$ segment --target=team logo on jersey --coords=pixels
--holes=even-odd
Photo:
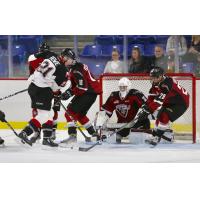
[[[116,112],[117,112],[124,118],[126,118],[130,109],[130,105],[122,104],[120,104],[116,106]]]

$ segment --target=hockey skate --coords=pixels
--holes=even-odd
[[[51,139],[54,140],[56,140],[56,134],[57,124],[55,124],[54,126],[53,124],[53,128],[52,131],[53,129]]]
[[[53,130],[51,138],[52,140],[56,140],[56,132],[54,131]]]
[[[36,141],[41,139],[40,134],[41,133],[34,133],[34,134],[30,139],[30,140],[32,144],[36,142]]]
[[[30,145],[31,146],[32,146],[32,142],[28,139],[26,132],[22,131],[18,136],[20,136],[18,137],[22,139],[21,142],[24,143],[24,142]]]
[[[58,144],[53,142],[51,138],[43,138],[43,140],[42,144],[50,147],[58,147]]]

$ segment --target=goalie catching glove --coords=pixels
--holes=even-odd
[[[0,121],[5,122],[6,122],[5,117],[5,113],[1,111],[0,112]]]
[[[142,121],[146,119],[147,117],[148,119],[148,117],[151,113],[147,105],[143,105],[142,108],[137,115],[138,121]]]
[[[69,98],[73,96],[73,94],[71,89],[67,90],[61,94],[60,99],[63,100],[68,100]]]

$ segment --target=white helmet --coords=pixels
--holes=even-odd
[[[123,98],[125,98],[129,91],[131,86],[131,83],[129,79],[125,77],[124,77],[120,79],[118,85],[120,93],[120,96]]]

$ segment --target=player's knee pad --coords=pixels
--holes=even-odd
[[[38,109],[38,114],[35,118],[36,120],[40,122],[40,124],[43,124],[49,120],[52,120],[53,117],[51,112],[50,111],[42,110]]]
[[[145,140],[149,138],[149,135],[145,133],[141,132],[130,132],[129,136],[128,137],[130,143],[133,144],[145,144]]]
[[[113,134],[113,135],[107,138],[106,141],[107,143],[112,144],[116,144],[116,134]],[[110,134],[113,132],[111,131],[107,131],[105,135]]]

